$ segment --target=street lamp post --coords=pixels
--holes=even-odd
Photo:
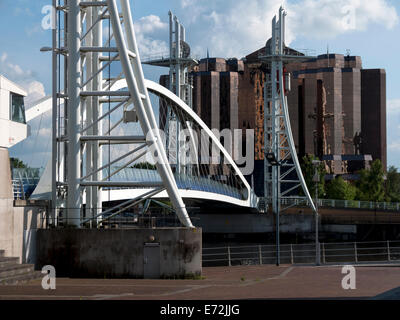
[[[318,183],[320,182],[320,178],[318,170],[318,168],[321,162],[320,160],[313,160],[312,163],[314,167],[314,171],[313,182],[315,182],[315,246],[316,254],[315,252],[316,260],[316,265],[319,266],[320,264],[320,249],[319,238],[318,227],[319,223],[318,206]]]
[[[279,209],[280,205],[279,192],[279,181],[278,172],[276,169],[276,180],[276,195],[275,199],[272,199],[272,201],[276,201],[276,213],[275,211],[276,219],[276,265],[279,266],[280,264],[280,232]],[[270,165],[274,167],[278,167],[281,166],[281,161],[278,161],[274,153],[270,152],[266,154],[266,158]]]

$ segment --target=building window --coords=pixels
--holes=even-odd
[[[10,116],[10,120],[13,121],[21,123],[26,123],[25,115],[24,98],[23,96],[13,93],[11,93],[10,96],[11,105]]]

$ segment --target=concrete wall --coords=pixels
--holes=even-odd
[[[2,210],[0,217],[0,249],[5,251],[5,256],[10,257],[18,257],[20,263],[34,263],[35,259],[36,244],[35,240],[36,232],[41,226],[43,221],[42,219],[44,215],[44,209],[36,207],[18,207],[20,208],[13,207],[13,202],[12,200],[8,202],[10,210],[6,211]]]
[[[35,240],[36,230],[41,227],[43,221],[44,208],[36,207],[14,207],[10,168],[8,150],[5,148],[0,148],[0,170],[1,174],[0,193],[0,250],[5,250],[5,256],[10,257],[18,257],[21,263],[32,263],[35,259]]]
[[[207,214],[203,213],[195,216],[198,218],[197,225],[202,228],[203,231],[209,233],[256,233],[275,232],[275,217],[271,214],[261,214],[257,213],[251,214]],[[298,232],[309,232],[313,229],[315,224],[313,215],[298,213],[299,214],[283,215],[280,216],[280,220],[281,232],[285,233]]]
[[[57,276],[84,277],[101,277],[142,278],[144,274],[144,243],[149,242],[152,235],[156,239],[152,242],[160,243],[160,271],[161,277],[183,277],[189,275],[201,275],[202,269],[201,265],[202,241],[201,229],[175,228],[160,228],[156,229],[81,229],[37,230],[37,254],[36,269],[40,269],[45,265],[52,265],[56,268]]]

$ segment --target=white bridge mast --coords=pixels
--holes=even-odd
[[[282,7],[280,7],[278,21],[276,15],[272,21],[272,36],[269,47],[267,42],[265,56],[260,57],[260,59],[266,61],[270,68],[270,72],[265,72],[264,93],[264,190],[265,211],[267,211],[268,205],[271,205],[272,211],[276,216],[277,234],[277,243],[279,243],[279,214],[281,211],[281,204],[285,203],[285,199],[292,200],[300,198],[289,195],[301,186],[306,200],[314,212],[316,211],[314,203],[307,188],[298,159],[293,139],[290,123],[286,91],[290,89],[290,79],[288,74],[285,74],[284,64],[293,61],[305,60],[310,58],[303,55],[298,55],[285,49],[285,19],[286,13]],[[298,176],[294,178],[294,173]]]
[[[60,1],[54,1],[57,12],[57,23],[58,29],[53,32],[53,143],[52,168],[53,204],[57,214],[63,206],[64,216],[68,224],[80,227],[82,223],[100,221],[103,213],[102,209],[101,188],[124,186],[150,188],[149,197],[165,189],[182,224],[188,227],[193,227],[179,192],[160,136],[147,89],[145,85],[143,73],[135,36],[129,1],[120,0],[120,13],[116,0],[96,1],[65,0],[61,6]],[[120,183],[107,179],[118,172],[109,172],[106,178],[102,178],[102,171],[117,160],[102,163],[101,148],[105,145],[116,144],[142,144],[137,150],[144,148],[152,148],[158,159],[155,163],[163,184],[135,181]],[[112,128],[105,134],[101,133],[102,120],[113,111],[102,114],[102,103],[117,103],[126,110],[133,103],[132,111],[137,115],[124,122],[138,121],[143,132],[142,136],[120,136],[111,134]],[[102,72],[115,61],[121,61],[122,73],[116,78],[104,78]],[[105,44],[102,39],[102,21],[110,18],[111,36]],[[126,80],[128,91],[112,90],[112,84],[121,79]],[[82,210],[84,193],[86,197],[86,213]],[[60,39],[61,25],[63,25],[64,37]],[[139,199],[133,198],[129,204],[133,205]],[[63,65],[56,60],[63,57]],[[145,153],[136,153],[138,159]],[[64,84],[64,91],[60,89],[61,82]],[[60,82],[60,73],[65,77]],[[64,17],[63,23],[58,17]],[[131,151],[124,156],[132,155]],[[64,72],[59,71],[64,66]],[[65,175],[63,168],[65,162]]]

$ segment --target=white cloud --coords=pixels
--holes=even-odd
[[[162,21],[159,16],[153,15],[149,15],[141,18],[134,22],[134,27],[136,39],[138,44],[138,48],[142,57],[149,57],[152,55],[159,55],[162,53],[164,54],[169,51],[167,43],[168,33],[168,24]],[[107,41],[109,33],[109,29],[107,25],[104,25],[103,30],[103,40]]]
[[[29,107],[33,105],[33,103],[44,97],[45,95],[44,85],[40,82],[35,80],[32,81],[21,85],[24,87],[28,94],[26,98],[25,99],[25,106]]]
[[[24,70],[17,64],[12,63],[9,58],[7,53],[3,52],[0,57],[0,73],[12,81],[16,83],[22,87],[27,91],[27,96],[25,99],[25,106],[30,107],[32,103],[40,99],[45,96],[44,86],[40,81],[35,80],[34,73],[30,70]]]
[[[286,44],[288,45],[296,38],[300,36],[317,39],[324,39],[352,31],[366,31],[371,24],[378,24],[390,29],[397,24],[399,19],[395,8],[385,0],[371,0],[367,1],[355,0],[300,0],[295,2],[282,0],[259,0],[247,1],[225,0],[190,0],[181,0],[180,4],[182,9],[180,13],[190,31],[194,51],[203,56],[208,46],[212,56],[231,57],[235,56],[239,58],[252,52],[262,47],[271,34],[271,21],[274,15],[278,13],[279,6],[283,5],[287,12],[287,25]]]
[[[395,7],[389,5],[386,0],[371,0],[367,1],[355,0],[304,0],[300,2],[293,4],[288,3],[287,7],[288,11],[288,25],[293,36],[302,36],[320,39],[332,38],[338,35],[351,31],[364,31],[368,29],[369,25],[373,23],[383,25],[386,29],[391,29],[397,24],[399,19]]]
[[[206,48],[209,48],[211,56],[230,57],[242,57],[263,46],[271,33],[271,25],[270,21],[281,5],[283,1],[271,0],[257,0],[249,2],[229,0],[225,1],[198,1],[185,2],[180,4],[186,6],[184,12],[184,22],[189,21],[187,28],[193,43],[197,43],[193,48],[195,54],[205,55]],[[196,18],[189,17],[193,12],[197,12]]]
[[[169,53],[169,47],[166,41],[161,39],[168,39],[168,24],[162,21],[158,16],[154,15],[150,15],[141,18],[134,23],[135,33],[140,53],[144,58],[149,57],[153,55],[159,55]]]
[[[24,81],[28,78],[32,78],[33,74],[34,73],[30,70],[23,70],[19,65],[15,64],[10,61],[7,53],[3,52],[0,59],[0,73],[4,74],[7,78],[15,82],[20,82]]]
[[[134,23],[135,27],[135,31],[138,33],[147,34],[153,34],[158,31],[162,31],[167,30],[168,26],[168,24],[164,22],[162,22],[159,16],[154,15],[150,15],[141,18]]]

